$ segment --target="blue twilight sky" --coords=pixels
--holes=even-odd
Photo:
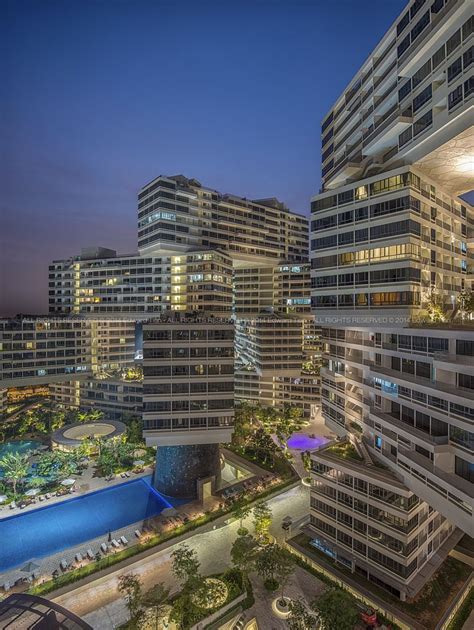
[[[320,121],[403,7],[405,0],[196,0],[192,1],[126,0],[3,0],[0,7],[1,21],[3,92],[0,132],[2,137],[0,255],[0,315],[47,311],[47,267],[50,260],[78,253],[82,245],[104,245],[124,253],[136,250],[136,197],[138,188],[157,175],[183,173],[221,191],[251,197],[276,196],[294,210],[308,214],[310,196],[320,187]]]

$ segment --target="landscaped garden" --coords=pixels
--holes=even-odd
[[[467,565],[460,561],[448,556],[439,569],[421,590],[415,598],[403,602],[385,590],[357,574],[356,581],[362,587],[382,600],[391,604],[428,628],[434,628],[471,573],[471,568]],[[292,542],[305,549],[312,555],[320,559],[323,563],[331,565],[340,573],[354,579],[354,574],[347,568],[322,552],[311,544],[311,538],[302,533],[292,538]],[[313,570],[322,579],[328,579],[314,570]]]
[[[287,406],[280,411],[270,407],[242,403],[235,409],[235,424],[232,442],[226,447],[239,455],[265,469],[275,473],[286,479],[296,476],[291,464],[292,456],[287,447],[287,441],[293,433],[300,431],[304,424],[304,420],[298,407]],[[272,438],[272,434],[276,436],[282,448],[279,448]]]
[[[115,474],[130,470],[140,471],[145,466],[154,462],[155,450],[146,447],[142,437],[140,421],[133,418],[128,419],[126,433],[118,438],[88,437],[82,440],[78,447],[68,451],[58,450],[49,450],[51,432],[65,426],[80,423],[98,423],[104,418],[102,412],[95,410],[88,411],[72,410],[66,411],[47,402],[42,405],[27,410],[16,419],[14,423],[7,424],[8,432],[14,431],[14,435],[30,439],[5,442],[0,455],[0,505],[10,504],[22,506],[48,499],[53,495],[60,496],[72,490],[71,476],[80,477],[89,466],[94,467],[94,476],[110,477]]]

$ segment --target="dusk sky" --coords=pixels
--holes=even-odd
[[[300,0],[167,2],[140,0],[3,0],[2,9],[3,110],[0,121],[3,144],[1,174],[1,218],[0,315],[47,312],[47,269],[50,261],[78,254],[82,246],[103,245],[127,254],[136,250],[136,198],[139,187],[158,175],[182,173],[220,191],[255,198],[275,196],[297,212],[308,213],[310,197],[320,188],[320,121],[405,4],[405,0]]]

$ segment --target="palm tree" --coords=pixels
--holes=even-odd
[[[27,456],[13,453],[7,453],[0,461],[0,466],[3,470],[5,478],[12,483],[14,496],[16,497],[17,493],[17,484],[27,476],[29,465]]]

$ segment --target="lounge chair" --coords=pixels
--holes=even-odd
[[[89,548],[87,551],[87,555],[89,559],[94,560],[95,557],[93,551]]]
[[[108,549],[108,547],[106,543],[102,543],[100,547],[103,552],[103,553],[107,553]]]
[[[112,539],[112,544],[115,548],[119,548],[120,547],[120,543],[115,539]]]
[[[14,501],[10,503],[10,509],[16,509],[16,507],[17,507],[15,502]]]
[[[123,544],[124,545],[128,545],[128,540],[125,536],[121,536],[120,539]]]
[[[6,592],[10,591],[11,587],[10,583],[8,581],[4,583],[3,588],[5,592]]]
[[[76,561],[78,562],[82,562],[83,559],[81,553],[76,553],[75,556]]]
[[[126,478],[126,476],[124,472],[123,471],[120,475],[121,478]]]
[[[138,538],[140,538],[142,534],[141,533],[138,529],[134,531],[135,536]]]
[[[128,472],[125,472],[125,476],[128,478],[132,475]]]
[[[62,559],[60,562],[60,566],[63,571],[66,571],[69,565],[65,559]]]

